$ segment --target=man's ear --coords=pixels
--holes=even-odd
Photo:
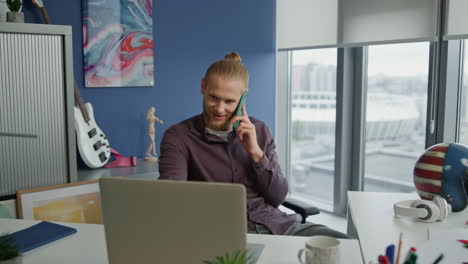
[[[202,95],[204,95],[206,91],[206,82],[205,78],[202,78],[201,81],[201,86],[200,91]]]

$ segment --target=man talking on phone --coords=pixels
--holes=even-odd
[[[308,223],[302,224],[297,221],[295,215],[289,215],[279,210],[278,206],[283,202],[288,192],[288,184],[282,173],[277,157],[275,143],[267,125],[263,122],[252,117],[248,116],[245,104],[240,104],[241,97],[247,93],[249,74],[242,64],[239,54],[234,52],[211,64],[201,82],[201,92],[203,96],[203,113],[190,118],[170,127],[164,134],[160,149],[161,153],[159,167],[160,179],[216,182],[244,184],[247,192],[247,205],[248,229],[251,233],[306,236],[325,235],[341,238],[348,236],[319,224]],[[239,115],[235,114],[239,107],[243,111],[238,111]],[[237,122],[235,130],[232,126]]]

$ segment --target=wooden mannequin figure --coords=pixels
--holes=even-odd
[[[155,111],[155,107],[150,107],[150,108],[147,113],[146,117],[149,122],[149,125],[148,134],[150,138],[150,145],[148,149],[146,154],[145,161],[150,162],[157,162],[158,160],[156,151],[155,138],[155,133],[154,122],[159,122],[157,123],[163,124],[163,121],[158,118],[159,117],[154,116]]]

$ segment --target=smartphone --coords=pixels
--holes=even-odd
[[[246,99],[246,93],[243,93],[239,101],[239,103],[237,107],[235,112],[234,117],[238,116],[242,116],[242,107],[245,103]],[[236,131],[239,125],[240,121],[236,121],[233,125],[234,132],[235,131]]]

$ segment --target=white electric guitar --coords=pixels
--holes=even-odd
[[[97,125],[95,121],[92,105],[89,103],[83,104],[83,102],[75,82],[74,93],[75,101],[77,106],[74,107],[75,127],[77,138],[77,143],[79,152],[82,159],[87,166],[91,168],[98,168],[104,166],[109,161],[111,154],[110,146],[107,138],[102,131]],[[33,4],[40,9],[43,17],[47,24],[51,24],[49,17],[42,0],[32,0]]]
[[[104,166],[109,161],[111,154],[110,146],[107,138],[102,131],[97,125],[95,121],[92,105],[89,103],[83,104],[81,97],[76,86],[74,94],[75,96],[76,107],[74,107],[75,127],[77,138],[77,143],[79,152],[82,159],[87,166],[91,168],[98,168]]]

